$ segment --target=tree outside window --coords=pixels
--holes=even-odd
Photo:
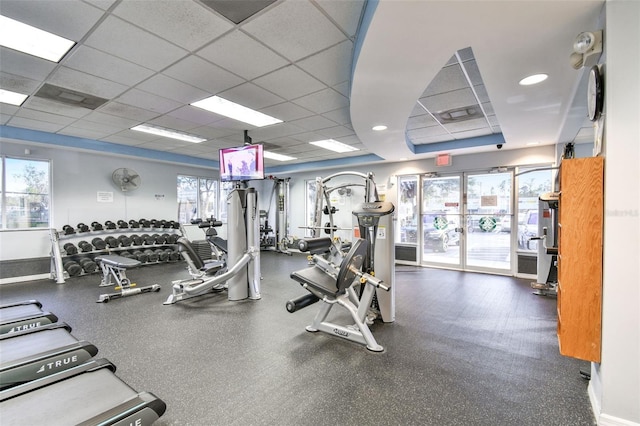
[[[2,229],[48,228],[50,219],[50,169],[48,161],[38,160],[29,160],[4,157],[2,169],[2,195],[1,199],[2,213]]]

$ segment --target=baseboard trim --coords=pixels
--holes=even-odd
[[[598,425],[601,426],[640,426],[640,423],[635,422],[619,418],[605,414],[601,414],[598,419]]]
[[[50,274],[48,273],[46,274],[42,274],[26,276],[14,277],[0,279],[0,285],[17,283],[36,280],[46,279],[50,279]]]

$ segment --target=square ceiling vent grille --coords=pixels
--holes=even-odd
[[[45,83],[35,94],[34,96],[60,102],[65,104],[94,110],[109,101],[109,100],[69,89]]]
[[[201,0],[202,3],[236,24],[238,24],[257,13],[276,1],[277,0]]]

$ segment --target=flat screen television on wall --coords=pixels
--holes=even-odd
[[[264,169],[263,146],[259,144],[247,145],[239,147],[225,148],[219,150],[220,173],[220,179],[223,181],[240,181],[264,179]]]

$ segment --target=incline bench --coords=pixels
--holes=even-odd
[[[97,301],[98,303],[107,302],[112,299],[120,298],[146,292],[159,291],[161,287],[157,284],[141,287],[136,287],[136,284],[130,282],[126,275],[126,270],[136,268],[141,265],[140,261],[134,259],[116,255],[96,256],[95,260],[100,266],[103,272],[103,277],[100,286],[109,286],[113,285],[111,280],[112,276],[116,281],[117,285],[114,290],[121,290],[115,293],[102,294]]]

